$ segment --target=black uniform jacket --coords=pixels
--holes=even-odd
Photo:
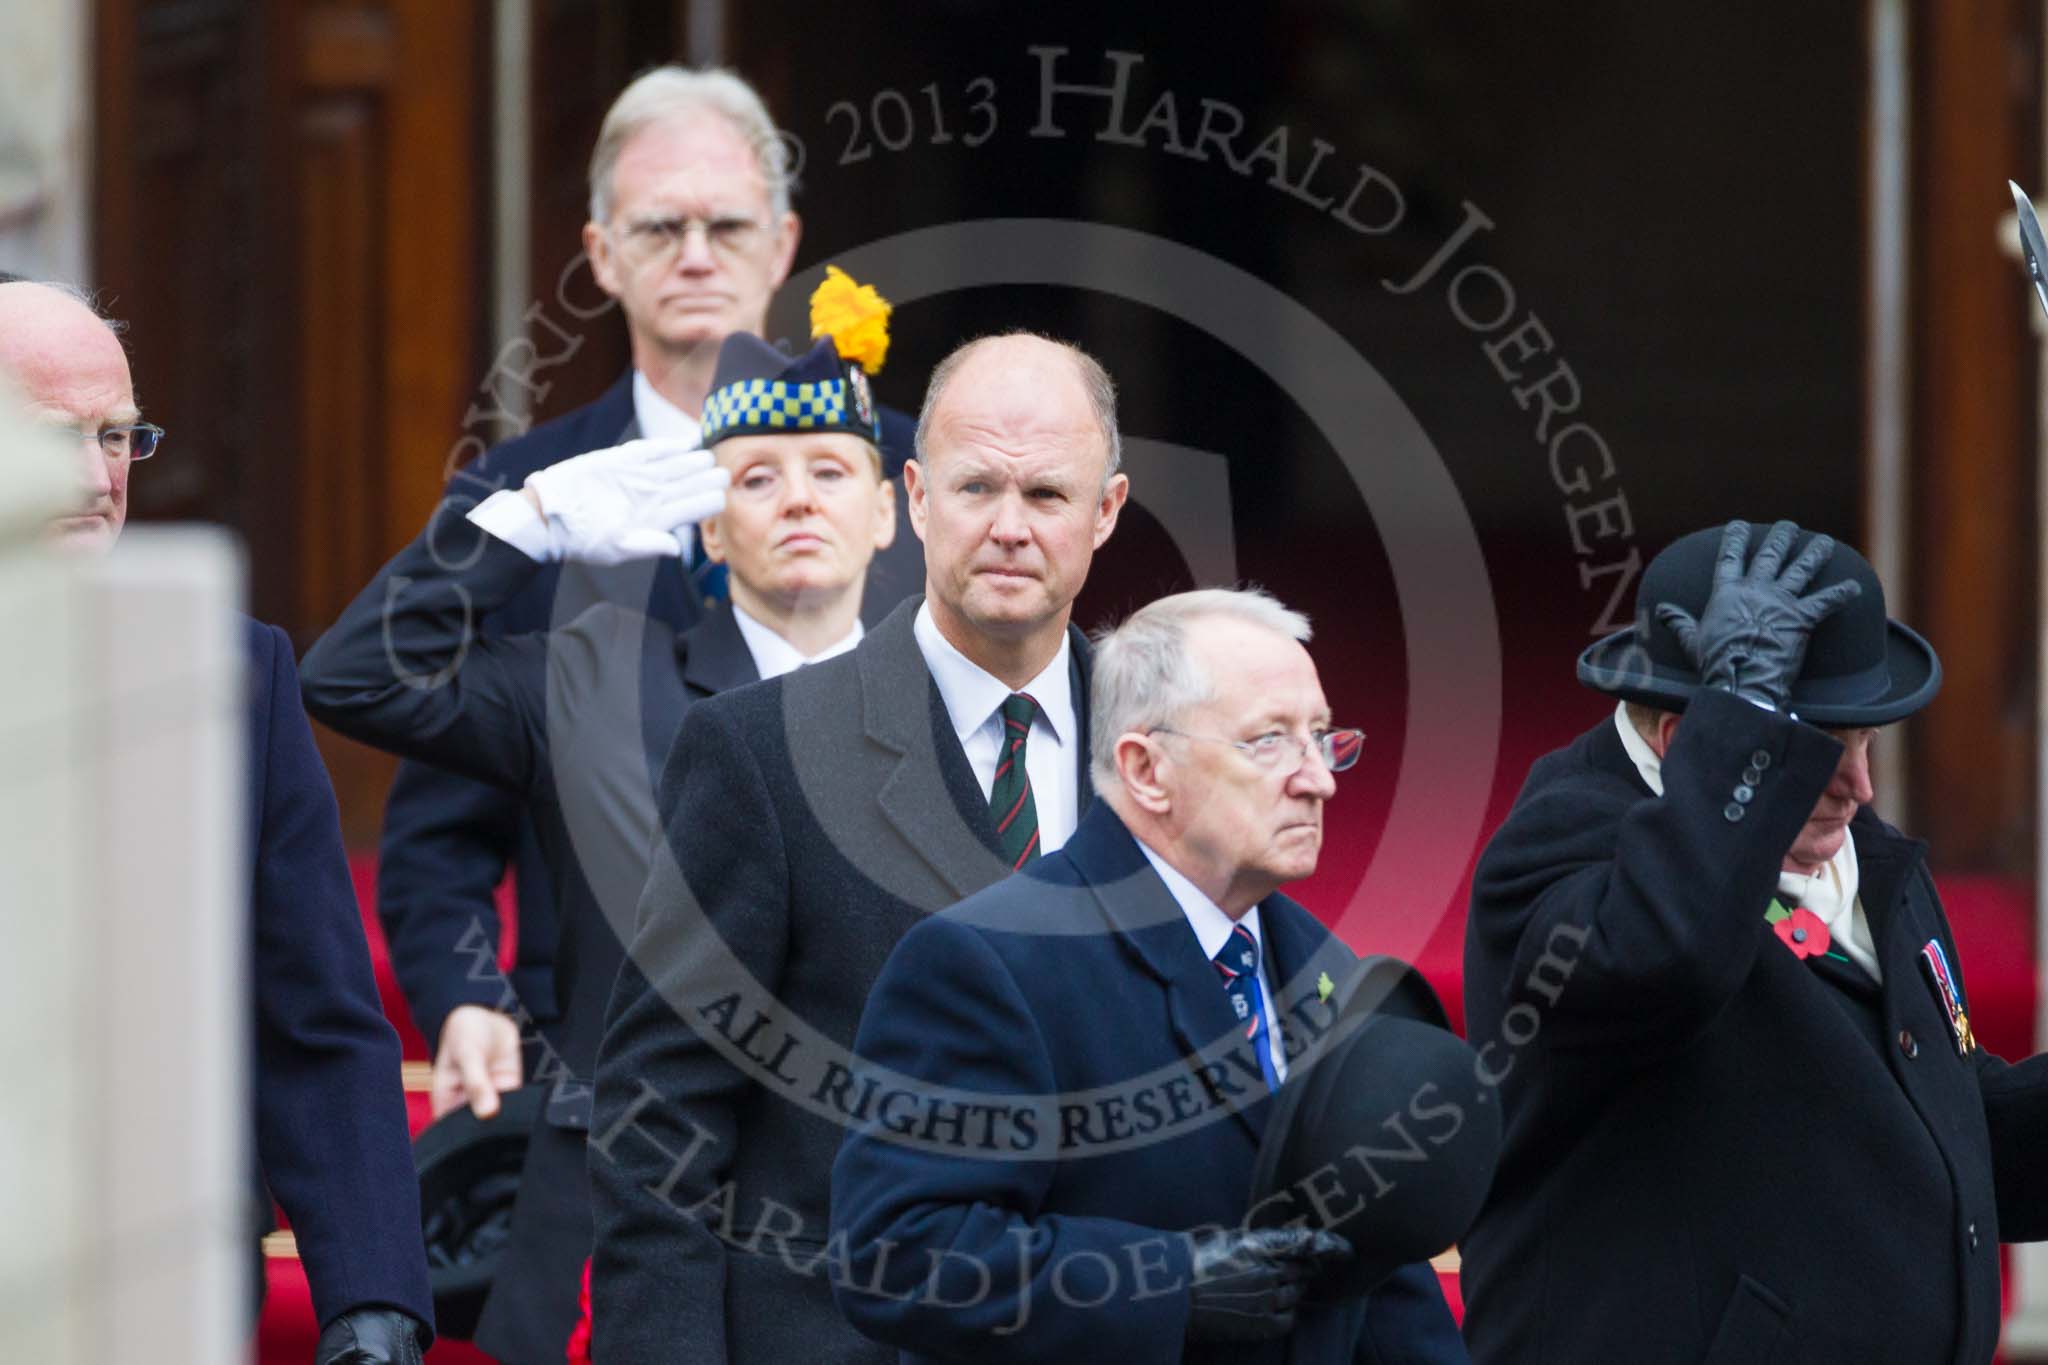
[[[1478,1362],[1715,1365],[1989,1362],[2001,1322],[1997,1243],[2048,1234],[2048,1059],[2009,1064],[1980,1050],[1961,1053],[1921,949],[1938,943],[1962,991],[1961,964],[1919,844],[1863,810],[1852,826],[1883,986],[1846,960],[1800,959],[1765,920],[1784,855],[1830,779],[1841,745],[1825,733],[1722,693],[1693,701],[1661,766],[1666,795],[1654,798],[1630,761],[1611,718],[1539,764],[1478,865],[1466,947],[1467,1030],[1505,1104],[1506,1148],[1487,1207],[1462,1248],[1467,1337]]]
[[[527,1083],[550,1085],[552,1094],[524,1167],[510,1246],[497,1272],[477,1339],[514,1362],[557,1360],[578,1316],[582,1266],[592,1244],[584,1144],[589,1121],[590,1089],[603,1015],[646,874],[655,827],[654,782],[691,703],[758,676],[728,604],[721,603],[687,633],[641,611],[657,566],[646,562],[607,569],[562,565],[555,592],[571,623],[552,631],[497,638],[476,634],[475,621],[526,589],[542,567],[458,515],[444,514],[379,574],[307,656],[302,677],[308,708],[343,734],[518,794],[532,813],[554,904],[562,910],[555,974],[563,1011],[552,1054]]]

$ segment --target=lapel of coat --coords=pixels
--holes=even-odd
[[[894,758],[874,794],[884,819],[956,897],[963,898],[993,882],[1004,871],[987,806],[964,755],[914,635],[914,621],[923,597],[914,595],[869,632],[855,652],[864,737]]]
[[[759,680],[757,667],[740,631],[730,602],[722,602],[698,625],[676,637],[675,649],[683,665],[682,679],[692,701]]]
[[[1874,951],[1888,981],[1899,971],[1920,972],[1917,957],[1924,940],[1915,941],[1905,922],[1903,895],[1906,885],[1925,852],[1925,843],[1893,833],[1869,811],[1860,811],[1851,826],[1855,842],[1859,881],[1858,894],[1871,930]]]
[[[1076,799],[1075,812],[1077,824],[1087,814],[1094,795],[1090,772],[1091,714],[1089,690],[1092,661],[1090,646],[1084,633],[1078,627],[1068,624],[1070,651],[1070,684],[1078,733],[1072,745],[1076,758]]]
[[[1220,1079],[1225,1089],[1239,1092],[1231,1111],[1255,1142],[1261,1135],[1269,1106],[1258,1061],[1248,1048],[1220,980],[1180,906],[1109,804],[1094,802],[1064,849],[1090,888],[1112,930],[1128,952],[1165,990],[1170,1031],[1190,1066]]]
[[[1291,1072],[1300,1057],[1325,1035],[1337,1016],[1320,984],[1326,975],[1333,990],[1355,966],[1358,958],[1303,907],[1284,895],[1275,894],[1260,904],[1261,932],[1274,1001]]]
[[[863,732],[867,739],[896,758],[876,792],[877,805],[887,821],[958,897],[965,898],[1009,872],[1000,859],[1000,842],[984,795],[963,751],[946,706],[915,638],[915,621],[923,596],[908,598],[869,633],[855,653],[860,677]],[[1088,727],[1089,646],[1083,633],[1069,624],[1070,672],[1078,733],[1075,744],[1077,810],[1084,813],[1090,806]],[[925,697],[924,716],[909,698]]]

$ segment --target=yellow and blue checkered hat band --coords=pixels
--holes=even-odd
[[[837,429],[863,432],[866,426],[849,412],[847,384],[843,379],[798,383],[756,379],[732,383],[709,394],[703,410],[703,441],[707,446],[729,435],[824,429]]]

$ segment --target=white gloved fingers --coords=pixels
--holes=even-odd
[[[667,532],[641,527],[620,529],[611,539],[609,547],[616,555],[615,563],[641,559],[682,556],[682,548],[678,540]]]
[[[649,519],[651,523],[666,528],[675,528],[694,524],[723,511],[727,500],[726,492],[720,488],[684,496],[665,498]]]
[[[671,457],[690,459],[701,456],[703,464],[713,463],[713,456],[695,440],[680,438],[638,438],[607,449],[591,452],[574,458],[614,465],[636,465]]]
[[[634,517],[635,524],[655,527],[665,530],[694,524],[723,511],[726,503],[726,493],[722,488],[680,496],[668,495],[656,502],[646,505],[643,511]]]

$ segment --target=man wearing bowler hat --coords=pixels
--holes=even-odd
[[[1683,537],[1652,561],[1639,588],[1636,625],[1587,649],[1579,679],[1619,701],[1614,716],[1539,763],[1477,868],[1465,956],[1468,1035],[1505,1108],[1506,1146],[1489,1202],[1462,1248],[1467,1335],[1475,1360],[1649,1363],[1989,1362],[2001,1323],[1998,1242],[2048,1236],[2048,1062],[2005,1063],[1975,1041],[1960,957],[1918,844],[1872,814],[1869,747],[1876,728],[1913,714],[1936,694],[1941,667],[1924,639],[1886,616],[1882,585],[1860,554],[1821,535],[1739,522]]]
[[[1460,1362],[1467,1356],[1427,1263],[1380,1267],[1381,1287],[1329,1306],[1303,1303],[1312,1282],[1352,1261],[1356,1247],[1309,1225],[1244,1227],[1274,1094],[1332,1026],[1334,982],[1352,977],[1353,954],[1278,887],[1313,873],[1321,846],[1323,806],[1363,746],[1360,732],[1335,728],[1307,650],[1308,622],[1262,592],[1205,590],[1158,599],[1097,643],[1090,690],[1091,778],[1098,795],[1063,848],[915,927],[895,950],[868,998],[855,1049],[878,1089],[871,1120],[851,1129],[832,1172],[832,1238],[847,1249],[834,1297],[854,1326],[915,1362],[1100,1361],[1131,1365],[1226,1361],[1234,1365]]]

